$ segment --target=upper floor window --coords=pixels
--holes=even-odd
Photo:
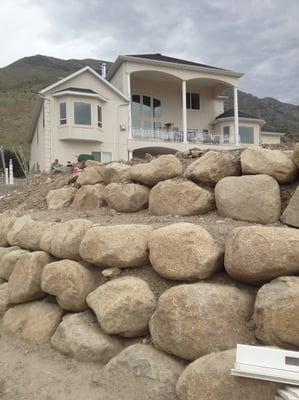
[[[186,105],[187,109],[198,110],[200,110],[200,95],[199,93],[195,93],[187,92],[186,95]]]
[[[78,125],[91,125],[91,104],[89,103],[79,102],[75,102],[74,105],[74,123]]]
[[[60,125],[62,125],[67,124],[67,120],[66,103],[64,102],[59,104],[60,116]]]
[[[101,106],[97,106],[97,111],[98,127],[102,128],[102,108]]]

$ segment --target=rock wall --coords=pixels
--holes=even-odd
[[[95,361],[105,365],[99,373],[113,400],[130,395],[129,399],[229,400],[235,398],[272,400],[278,385],[230,377],[234,349],[238,343],[273,345],[298,350],[299,308],[299,230],[294,228],[252,226],[235,229],[227,239],[224,253],[204,227],[188,223],[180,223],[157,229],[144,225],[124,225],[100,226],[84,220],[76,220],[52,224],[32,220],[29,216],[16,217],[11,224],[11,215],[0,216],[0,235],[7,247],[0,247],[0,279],[4,281],[0,286],[0,311],[4,333],[17,336],[33,344],[51,343],[52,347],[61,353],[83,361]],[[122,276],[122,270],[140,267],[152,268],[160,277],[172,280],[175,285],[157,298],[145,280],[132,276]],[[222,280],[216,279],[219,272],[226,273],[229,278]]]
[[[280,219],[282,211],[282,203],[280,185],[295,184],[298,177],[297,162],[297,148],[292,151],[271,150],[258,147],[251,147],[240,153],[217,151],[208,151],[184,168],[180,160],[175,155],[164,155],[145,163],[130,166],[125,164],[115,163],[104,165],[95,162],[87,164],[86,168],[80,173],[75,184],[63,188],[50,191],[47,198],[48,208],[53,209],[71,207],[81,210],[96,209],[100,207],[107,206],[119,212],[129,213],[148,208],[149,213],[153,215],[178,215],[185,216],[205,214],[215,210],[222,216],[245,221],[264,224],[275,223]],[[282,215],[282,221],[288,225],[299,227],[298,216],[298,192]]]

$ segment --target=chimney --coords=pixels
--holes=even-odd
[[[104,61],[101,65],[101,75],[105,80],[106,78],[106,67],[107,65]]]

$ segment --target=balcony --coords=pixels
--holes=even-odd
[[[178,130],[154,129],[132,128],[132,139],[138,141],[144,141],[176,143],[184,143],[183,131]],[[233,144],[229,142],[229,136],[224,135],[221,133],[202,133],[195,129],[187,129],[187,143],[190,144],[222,145],[230,145]]]

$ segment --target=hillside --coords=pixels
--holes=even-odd
[[[40,89],[73,72],[81,68],[87,64],[98,71],[103,60],[87,59],[79,60],[75,59],[65,60],[39,55],[26,57],[15,62],[6,67],[0,69],[0,143],[11,145],[22,144],[28,151],[28,145],[25,140],[26,135],[30,126],[33,104],[35,95]],[[258,98],[250,94],[239,92],[239,108],[244,111],[254,114],[266,120],[267,124],[266,129],[273,130],[299,133],[299,107],[291,104],[283,103],[271,98]],[[226,108],[232,107],[232,93],[228,92],[229,98],[226,103]],[[111,63],[106,61],[109,67]]]

